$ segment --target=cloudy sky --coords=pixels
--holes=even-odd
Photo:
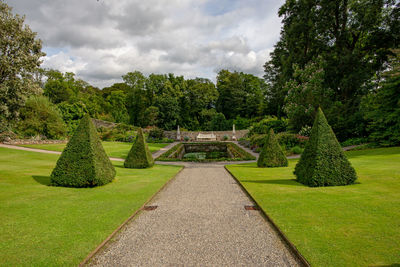
[[[44,59],[43,67],[74,72],[80,78],[101,88],[122,80],[121,76],[130,71],[138,70],[147,75],[151,73],[174,73],[188,78],[203,77],[214,80],[218,71],[223,68],[251,73],[259,76],[263,74],[263,66],[279,36],[281,24],[276,12],[285,0],[4,0],[15,12],[26,15],[26,21],[43,41],[43,49],[47,55]]]

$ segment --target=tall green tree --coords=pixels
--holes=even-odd
[[[397,49],[394,56],[391,57],[387,70],[383,75],[383,79],[376,90],[372,91],[363,101],[363,105],[366,111],[365,113],[365,117],[368,123],[369,136],[371,141],[380,145],[389,146],[400,145],[400,49]]]
[[[250,74],[245,74],[241,72],[231,72],[227,70],[221,70],[217,76],[217,88],[219,95],[216,104],[216,108],[218,112],[222,112],[227,119],[234,119],[238,116],[249,118],[260,115],[263,98],[263,92],[265,89],[265,84],[263,80]]]
[[[191,129],[200,129],[204,122],[201,115],[203,110],[207,110],[214,107],[218,96],[218,92],[214,84],[210,80],[201,78],[195,78],[187,81],[187,85],[185,90],[181,98],[181,126]]]
[[[13,15],[10,7],[2,1],[0,1],[0,125],[10,125],[18,121],[20,108],[24,105],[27,98],[33,94],[38,94],[41,90],[39,86],[34,79],[34,75],[39,69],[41,62],[40,58],[45,55],[41,50],[42,46],[40,39],[36,38],[36,33],[31,30],[24,22],[25,18],[18,15]]]
[[[224,115],[223,113],[215,113],[210,122],[210,128],[206,130],[219,131],[225,131],[231,129],[232,126],[231,121],[227,120]]]
[[[122,91],[112,91],[110,95],[107,98],[108,104],[109,102],[110,108],[109,112],[113,117],[115,122],[119,122],[126,123],[129,121],[129,117],[128,112],[126,106],[126,94]]]
[[[158,124],[159,109],[158,108],[154,106],[149,106],[145,111],[145,117],[146,119],[145,124],[149,126],[154,126]]]
[[[130,118],[130,123],[136,125],[143,126],[145,118],[144,116],[144,112],[147,107],[151,105],[148,100],[148,98],[146,95],[146,78],[139,70],[134,72],[130,72],[123,76],[123,81],[127,84],[129,88],[127,92],[127,107]]]
[[[342,0],[338,1],[322,0],[287,0],[278,13],[283,19],[283,25],[280,39],[271,55],[271,59],[265,64],[265,78],[269,84],[268,88],[269,110],[274,110],[280,116],[285,114],[283,107],[289,89],[284,85],[293,78],[295,65],[303,69],[309,62],[314,61],[320,56],[324,62],[324,73],[323,86],[334,91],[332,105],[336,106],[336,116],[343,119],[331,122],[333,129],[342,135],[341,139],[361,134],[357,128],[357,120],[362,119],[360,115],[360,101],[362,96],[366,94],[365,84],[378,72],[383,70],[391,48],[398,45],[400,33],[398,24],[399,18],[399,4],[391,0]]]
[[[285,84],[284,88],[287,92],[287,96],[285,100],[285,111],[289,120],[289,127],[295,132],[299,132],[304,125],[311,126],[313,122],[316,111],[320,106],[326,110],[329,108],[335,93],[324,85],[324,80],[325,74],[321,58],[319,58],[314,62],[309,62],[302,70],[298,65],[294,65],[294,71],[293,78]]]
[[[44,86],[44,95],[50,98],[53,103],[58,104],[62,102],[70,100],[74,96],[76,92],[75,85],[75,77],[74,79],[75,74],[70,72],[65,73],[65,74],[57,70],[48,70],[46,73],[47,80]]]
[[[129,86],[125,83],[114,83],[114,84],[108,87],[103,88],[101,91],[102,96],[106,99],[111,93],[111,92],[116,91],[124,91],[122,92],[127,93],[129,89]]]
[[[178,98],[171,95],[165,94],[161,94],[163,95],[158,95],[155,100],[155,105],[158,109],[159,110],[157,124],[159,127],[167,130],[171,130],[175,129],[180,119],[180,108]]]
[[[172,130],[176,128],[178,124],[181,119],[181,110],[180,99],[186,86],[186,82],[182,76],[175,77],[173,74],[168,74],[168,80],[165,81],[161,89],[153,99],[154,103],[154,106],[158,108],[159,112],[158,117],[158,121],[157,126],[164,129],[168,130]]]
[[[106,112],[110,112],[110,103],[106,103],[108,99],[104,99],[101,90],[80,79],[75,78],[75,74],[70,72],[64,73],[57,70],[48,70],[44,72],[47,78],[44,84],[44,95],[49,97],[49,98],[53,103],[57,104],[61,111],[64,120],[68,127],[68,131],[70,134],[74,131],[83,115],[87,113],[94,118],[98,118]],[[112,121],[113,120],[112,116],[110,116]]]

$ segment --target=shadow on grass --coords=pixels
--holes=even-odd
[[[50,186],[51,180],[50,176],[35,176],[35,175],[31,177],[37,182],[43,185]]]
[[[275,180],[241,180],[241,182],[246,183],[251,183],[268,184],[286,185],[296,186],[300,186],[302,187],[306,186],[298,182],[294,179],[277,179]]]

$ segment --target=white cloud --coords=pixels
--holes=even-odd
[[[81,60],[80,58],[71,58],[71,56],[62,51],[58,53],[50,56],[45,56],[43,59],[43,67],[51,69],[57,69],[63,72],[72,72],[76,73],[85,68],[86,63]]]
[[[146,74],[155,73],[173,73],[190,77],[202,77],[214,79],[217,71],[223,68],[251,73],[259,76],[263,75],[263,65],[279,36],[280,28],[280,20],[277,16],[278,7],[283,4],[284,0],[265,1],[261,0],[224,0],[220,1],[204,0],[98,0],[6,0],[6,3],[13,7],[15,12],[26,15],[26,21],[43,41],[45,50],[52,51],[51,55],[44,57],[43,67],[75,72],[78,77],[100,87],[104,87],[121,80],[121,76],[130,71],[138,70]]]

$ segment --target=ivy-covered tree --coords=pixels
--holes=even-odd
[[[9,125],[13,124],[18,120],[20,108],[24,105],[27,98],[33,94],[38,94],[41,90],[38,83],[35,82],[34,75],[39,69],[41,62],[40,58],[45,55],[41,50],[42,46],[41,40],[36,37],[36,33],[31,30],[29,26],[24,23],[25,18],[18,15],[13,15],[10,7],[2,1],[0,1],[0,125]]]

